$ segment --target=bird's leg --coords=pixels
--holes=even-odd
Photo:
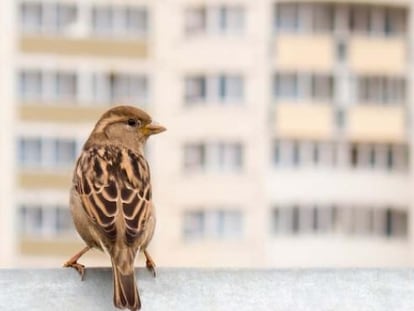
[[[155,267],[156,267],[155,263],[152,258],[147,251],[148,250],[144,250],[144,254],[146,258],[146,266],[149,271],[152,272],[153,276],[156,277],[156,272]]]
[[[87,246],[77,253],[66,262],[63,266],[64,267],[71,267],[77,270],[81,277],[82,282],[83,281],[85,272],[85,266],[77,262],[78,259],[88,251],[92,248],[89,246]]]

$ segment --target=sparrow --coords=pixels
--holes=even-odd
[[[144,146],[148,138],[152,135],[160,133],[166,130],[163,126],[153,123],[151,117],[143,110],[129,106],[117,106],[105,112],[96,124],[85,144],[75,166],[70,193],[70,208],[74,224],[79,234],[87,245],[65,263],[63,267],[71,267],[77,269],[83,281],[85,266],[77,262],[79,258],[89,250],[95,248],[106,252],[111,258],[113,274],[114,299],[114,305],[121,309],[137,310],[141,308],[141,303],[135,279],[134,266],[135,257],[139,252],[143,252],[146,258],[146,267],[155,275],[155,263],[147,251],[147,247],[153,236],[156,220],[152,197],[149,165],[144,157]]]

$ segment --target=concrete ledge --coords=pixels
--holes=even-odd
[[[309,310],[414,310],[414,270],[403,269],[383,270],[348,269],[342,270],[215,270],[189,269],[158,269],[158,275],[155,280],[145,269],[137,269],[139,286],[144,310],[224,310],[228,311],[257,310],[271,311],[280,310],[292,311]],[[0,270],[0,310],[40,310],[44,311],[53,310],[67,311],[86,310],[115,310],[112,306],[112,276],[109,268],[91,268],[86,271],[85,281],[81,282],[78,275],[73,269],[47,269],[45,270]]]

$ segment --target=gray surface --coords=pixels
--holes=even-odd
[[[139,278],[139,287],[144,310],[238,310],[290,310],[294,311],[309,310],[414,310],[414,270],[400,269],[392,270],[238,270],[166,269],[158,269],[158,275],[155,280],[145,269],[139,269],[137,273]],[[115,310],[112,306],[112,278],[110,269],[106,268],[86,269],[85,281],[81,282],[78,275],[73,269],[61,269],[45,270],[0,270],[0,310],[71,310]]]

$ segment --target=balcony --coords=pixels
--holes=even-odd
[[[329,35],[313,34],[278,34],[275,46],[274,65],[281,70],[297,70],[314,72],[328,72],[332,71],[335,62],[334,43],[332,37]]]
[[[280,138],[301,139],[331,139],[334,132],[334,116],[332,106],[326,103],[301,103],[279,102],[276,105],[276,112],[274,130],[275,135]]]
[[[405,118],[405,108],[400,106],[396,107],[372,106],[364,105],[360,105],[349,108],[348,115],[348,125],[346,130],[346,134],[349,140],[356,142],[368,142],[391,143],[400,143],[406,141]]]
[[[18,250],[22,256],[56,256],[61,257],[66,256],[70,256],[84,247],[84,243],[79,239],[72,238],[72,239],[50,239],[45,240],[27,237],[23,237],[18,244]]]
[[[401,37],[397,38],[373,38],[353,36],[349,42],[349,64],[352,71],[359,74],[398,75],[404,75],[407,67],[407,53],[406,38]]]
[[[30,170],[22,170],[18,173],[17,180],[18,188],[28,190],[45,189],[60,189],[69,191],[71,184],[71,171],[63,172],[54,172],[38,170],[34,171]]]
[[[19,46],[22,53],[41,54],[54,54],[68,56],[81,56],[100,57],[105,58],[109,57],[135,59],[144,59],[148,57],[148,46],[145,40],[140,39],[132,40],[93,38],[80,38],[58,37],[34,35],[25,35],[20,38]]]
[[[56,104],[50,105],[38,103],[22,104],[18,107],[18,115],[20,120],[28,122],[42,122],[65,123],[97,122],[96,121],[108,107],[102,106],[89,106],[67,105],[62,105]]]

